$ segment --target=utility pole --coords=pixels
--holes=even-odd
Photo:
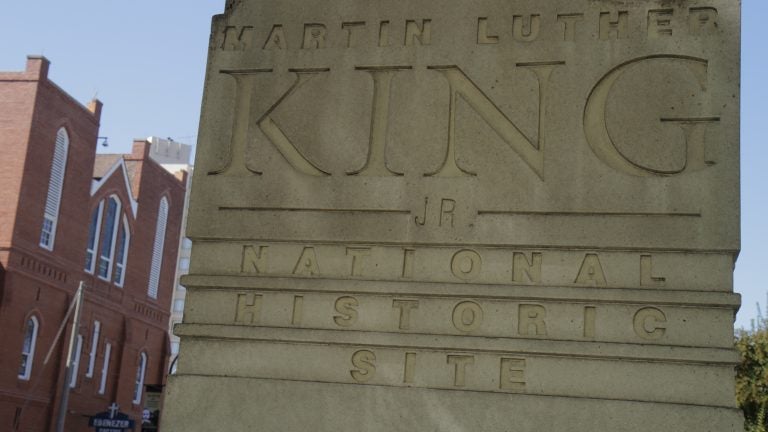
[[[73,372],[72,368],[74,349],[80,324],[84,294],[84,282],[81,281],[76,294],[74,319],[70,337],[66,361],[65,378],[62,387],[62,393],[57,420],[56,427],[56,432],[64,432],[64,427],[68,406],[68,402],[70,390],[70,384]]]

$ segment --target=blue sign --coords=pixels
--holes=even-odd
[[[135,422],[127,415],[119,412],[116,404],[113,404],[107,412],[100,413],[95,416],[90,417],[88,426],[96,428],[96,432],[124,432],[127,430],[133,430],[135,426]]]

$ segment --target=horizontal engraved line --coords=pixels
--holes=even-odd
[[[660,118],[661,122],[669,122],[692,123],[701,123],[718,122],[722,119],[719,117],[686,117],[676,118],[670,117],[668,118]]]
[[[571,396],[554,394],[515,392],[509,392],[443,387],[421,387],[404,385],[378,384],[363,384],[347,382],[301,379],[277,378],[261,377],[231,374],[225,375],[219,375],[196,373],[187,373],[181,372],[176,375],[177,379],[183,377],[240,380],[276,381],[302,383],[310,383],[326,385],[336,385],[351,386],[361,388],[367,387],[402,388],[452,392],[492,394],[506,395],[510,397],[542,398],[571,399],[590,401],[661,405],[665,405],[721,410],[732,412],[741,413],[741,409],[725,406],[679,402],[662,402],[650,400],[606,398],[575,395]]]
[[[440,296],[468,298],[508,299],[512,297],[528,300],[548,300],[575,302],[600,302],[620,304],[651,304],[687,307],[710,307],[732,309],[740,304],[739,296],[729,291],[663,290],[624,287],[595,287],[591,286],[494,284],[437,282],[414,280],[379,280],[358,278],[348,279],[317,277],[295,277],[284,275],[256,275],[234,274],[223,275],[209,274],[189,274],[183,276],[183,284],[192,287],[210,290],[229,289],[252,289],[295,290],[320,293],[324,292],[341,293],[356,291],[366,294],[377,295],[397,294],[402,295],[411,295],[422,289],[421,296]],[[689,300],[693,295],[703,299],[696,302]],[[323,281],[333,288],[327,289],[323,288]],[[566,292],[569,294],[558,297],[557,292]],[[366,285],[375,286],[375,289],[366,289]],[[529,291],[537,294],[524,294]],[[351,289],[343,288],[351,285]]]
[[[243,75],[261,73],[269,73],[273,72],[273,69],[236,69],[238,70],[230,69],[223,69],[218,72],[222,74],[237,75]]]
[[[291,212],[300,213],[305,212],[312,213],[310,212],[344,213],[358,213],[381,214],[401,214],[410,215],[410,210],[388,209],[336,208],[310,208],[288,207],[231,207],[223,206],[218,208],[221,211],[239,211],[243,212],[247,211],[254,212]]]
[[[616,252],[676,253],[715,254],[737,254],[741,251],[735,249],[714,249],[710,248],[704,249],[665,247],[640,247],[583,245],[547,245],[469,242],[460,243],[436,242],[378,241],[350,239],[346,240],[318,239],[297,239],[254,237],[241,236],[235,237],[226,237],[210,235],[193,235],[188,238],[196,242],[217,243],[215,242],[238,243],[242,244],[256,242],[283,243],[296,243],[316,245],[348,245],[416,247],[455,248],[463,249],[472,247],[494,249],[521,249],[532,250],[573,251]]]
[[[567,63],[564,61],[543,61],[541,62],[526,62],[516,63],[517,68],[518,67],[525,67],[546,66],[551,66],[564,65]]]
[[[539,295],[520,295],[506,296],[489,294],[465,293],[450,294],[442,293],[437,294],[413,292],[414,281],[398,281],[408,286],[402,291],[357,291],[338,289],[306,288],[254,287],[253,281],[249,280],[240,287],[226,286],[226,281],[221,281],[222,277],[231,278],[251,279],[255,276],[207,276],[191,275],[184,278],[184,284],[189,290],[212,291],[237,290],[276,292],[297,294],[301,293],[312,294],[363,295],[381,297],[390,297],[395,296],[412,298],[435,299],[469,299],[512,302],[519,301],[579,304],[596,304],[674,306],[685,308],[699,307],[709,309],[732,309],[740,305],[739,297],[731,293],[721,293],[709,291],[681,291],[667,292],[671,294],[677,294],[681,297],[690,297],[694,295],[709,295],[715,297],[728,297],[734,301],[719,303],[693,302],[681,300],[624,299],[599,298],[587,295],[582,298],[574,297],[547,297]],[[195,281],[195,276],[217,278],[219,283],[198,285]],[[567,290],[578,289],[587,290],[593,287],[579,287],[547,286]],[[294,280],[310,281],[314,280],[335,280],[329,278],[294,278]],[[344,282],[398,282],[396,281],[376,281],[353,279]],[[274,279],[286,277],[274,276],[260,276],[256,278]],[[656,290],[634,290],[640,291],[644,294],[654,294]],[[623,294],[630,289],[613,289]],[[456,288],[468,286],[464,284],[451,284]],[[423,283],[447,285],[440,282],[418,282]],[[520,288],[541,288],[537,286],[520,286]],[[334,281],[343,283],[342,279]],[[608,291],[604,288],[600,291]]]
[[[427,66],[428,71],[429,70],[441,70],[454,69],[458,69],[460,68],[456,65],[433,65],[431,66]]]
[[[411,334],[399,334],[401,339],[412,339],[419,338],[432,341],[436,337],[467,340],[480,343],[493,343],[504,342],[516,345],[514,349],[507,349],[460,346],[444,346],[437,343],[431,346],[415,344],[377,343],[370,341],[375,338],[392,339],[391,333],[353,330],[315,329],[305,329],[281,327],[261,327],[232,324],[179,324],[175,328],[176,335],[195,339],[237,341],[249,341],[293,345],[310,345],[326,347],[332,346],[352,348],[364,347],[374,349],[417,350],[444,353],[471,353],[480,354],[559,358],[566,357],[570,359],[610,361],[648,362],[679,364],[694,364],[708,366],[734,365],[739,362],[734,349],[699,347],[669,346],[622,343],[615,343],[606,347],[621,352],[622,348],[639,351],[641,355],[621,354],[605,354],[606,343],[587,341],[559,341],[560,345],[579,345],[579,348],[573,348],[560,351],[521,347],[521,343],[532,345],[550,345],[549,340],[525,339],[509,340],[505,338],[482,336]],[[658,355],[644,355],[651,349],[665,353],[672,349],[684,351],[698,351],[706,360],[681,356],[673,357],[665,357]],[[259,336],[258,333],[288,333],[297,335],[279,337]],[[585,346],[602,354],[585,353]],[[328,336],[320,340],[323,333]],[[715,356],[730,357],[716,359]],[[332,340],[331,336],[335,336],[337,340]]]
[[[401,65],[399,66],[356,66],[354,70],[369,71],[377,71],[398,70],[412,70],[413,66]]]
[[[683,217],[698,218],[702,217],[702,213],[676,212],[575,212],[553,211],[517,211],[495,210],[480,210],[476,213],[480,216],[505,215],[518,216],[568,216],[583,217],[598,216],[621,217]]]

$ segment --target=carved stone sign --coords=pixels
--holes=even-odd
[[[739,247],[739,4],[730,0],[648,1],[537,0],[285,1],[231,0],[224,15],[214,17],[188,233],[194,243],[187,299],[178,374],[170,379],[163,430],[182,431],[222,428],[290,432],[423,430],[428,431],[738,431],[742,423],[734,402],[732,323],[741,300],[732,291],[732,269]]]

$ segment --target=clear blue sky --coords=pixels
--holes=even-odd
[[[5,2],[1,7],[3,22],[0,26],[0,70],[22,70],[27,54],[43,54],[53,62],[51,78],[80,101],[86,102],[96,95],[106,104],[102,122],[101,135],[109,137],[110,152],[128,151],[132,138],[153,135],[172,137],[178,141],[194,143],[196,138],[211,16],[223,10],[225,0],[135,0],[131,1],[99,0],[24,0]],[[743,0],[743,41],[742,207],[742,252],[736,267],[736,290],[743,295],[743,306],[737,321],[737,326],[749,326],[749,320],[756,316],[756,301],[765,305],[768,288],[762,271],[768,268],[768,176],[763,171],[768,165],[768,147],[757,126],[768,119],[764,106],[768,100],[768,86],[764,77],[768,70],[768,41],[764,36],[764,17],[768,15],[768,0]]]

